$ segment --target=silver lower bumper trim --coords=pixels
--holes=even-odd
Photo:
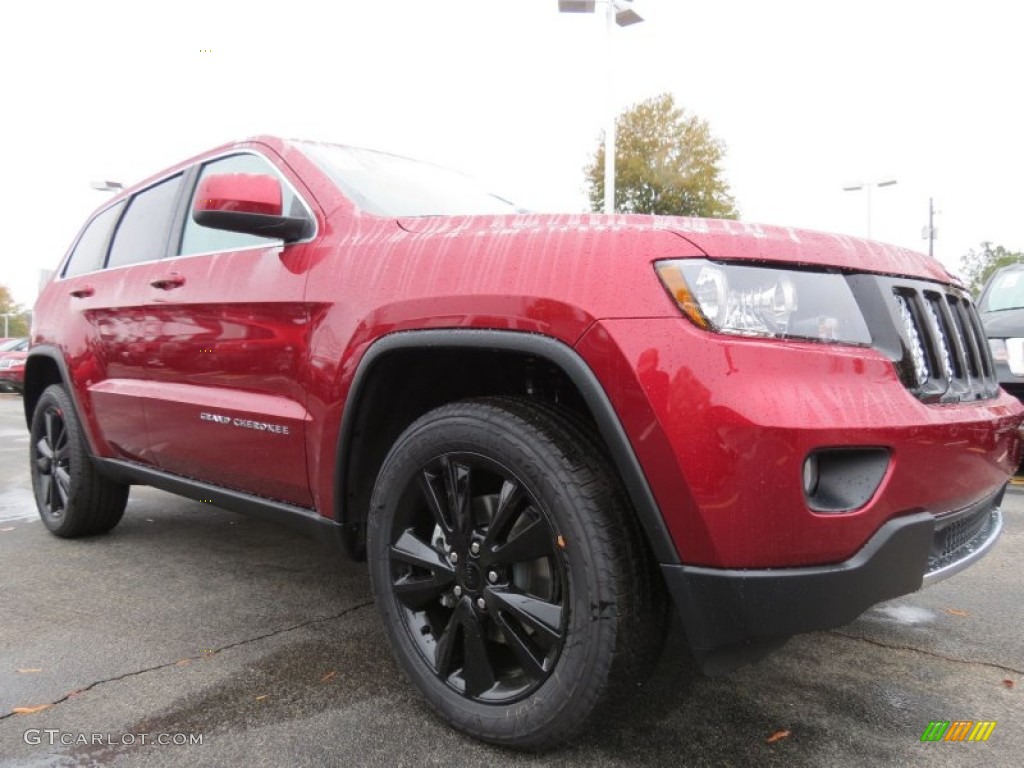
[[[926,586],[945,579],[972,565],[989,551],[998,539],[1003,527],[1003,518],[1000,508],[996,507],[989,512],[989,516],[985,524],[973,539],[957,550],[964,553],[951,561],[945,561],[941,565],[926,572],[923,578],[923,585]]]

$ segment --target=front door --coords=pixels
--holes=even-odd
[[[162,273],[152,281],[150,299],[146,307],[147,370],[151,391],[145,403],[151,453],[158,467],[165,471],[297,505],[312,506],[305,455],[307,335],[314,311],[304,303],[308,242],[285,245],[283,241],[205,228],[192,221],[190,203],[178,234],[177,255],[161,262]],[[208,161],[199,170],[198,179],[209,173],[256,173],[276,175],[283,183],[285,212],[301,207],[314,216],[312,198],[296,192],[297,179],[290,178],[262,155],[245,152]]]

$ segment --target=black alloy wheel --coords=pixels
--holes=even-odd
[[[88,452],[83,432],[72,401],[61,384],[55,384],[48,387],[40,396],[34,408],[30,431],[29,460],[35,498],[41,519],[51,533],[64,538],[71,538],[108,532],[122,519],[130,487],[101,475],[96,469]]]
[[[418,418],[397,438],[384,461],[374,487],[367,524],[367,551],[371,580],[384,626],[396,658],[428,704],[451,725],[477,738],[507,747],[544,749],[573,739],[603,702],[622,699],[636,690],[657,658],[665,632],[664,589],[605,452],[588,422],[553,405],[512,397],[488,397],[442,405]]]
[[[509,468],[476,454],[443,453],[427,462],[408,486],[393,525],[390,551],[392,592],[400,607],[408,633],[436,676],[465,697],[483,702],[509,703],[531,693],[548,678],[555,666],[565,637],[566,604],[565,567],[558,545],[559,537],[549,515]]]
[[[37,481],[37,494],[42,513],[55,520],[62,516],[68,503],[70,492],[70,449],[67,425],[65,421],[63,409],[56,403],[48,403],[42,412],[43,428],[42,433],[35,444],[36,454],[35,463],[38,474]]]

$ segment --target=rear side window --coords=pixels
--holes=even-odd
[[[79,239],[70,256],[63,272],[63,277],[69,277],[102,269],[110,233],[119,216],[124,204],[123,201],[105,210],[92,219]]]
[[[179,174],[134,195],[129,203],[115,234],[107,266],[114,267],[160,259],[164,254],[183,175]]]

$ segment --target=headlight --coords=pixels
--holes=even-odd
[[[845,278],[837,273],[723,263],[700,259],[677,259],[657,262],[655,266],[660,279],[688,318],[701,328],[722,333],[761,337],[810,340],[836,343],[870,345],[871,335]]]

